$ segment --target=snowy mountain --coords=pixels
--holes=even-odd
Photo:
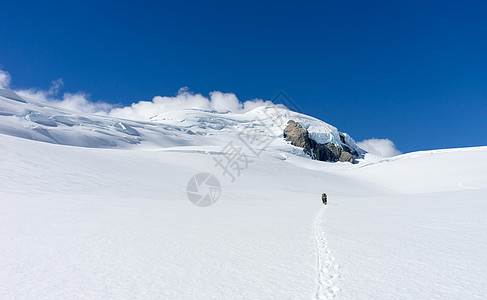
[[[130,148],[137,144],[145,148],[157,147],[192,146],[209,145],[222,146],[234,137],[250,129],[252,133],[260,138],[273,137],[277,139],[282,136],[285,125],[288,120],[292,119],[298,122],[308,129],[312,138],[321,143],[332,143],[339,146],[345,143],[362,153],[351,137],[345,133],[341,133],[334,127],[320,120],[301,114],[293,112],[282,106],[271,105],[258,107],[246,113],[232,113],[228,111],[221,111],[197,109],[183,109],[161,113],[141,121],[128,120],[105,115],[89,115],[72,112],[23,98],[12,91],[0,89],[0,133],[35,140],[58,144],[96,148]],[[342,141],[340,135],[347,140]],[[247,146],[244,142],[241,146]]]
[[[354,164],[322,162],[309,159],[301,149],[290,145],[281,135],[288,119],[297,121],[319,142],[343,145],[339,130],[319,120],[275,106],[261,106],[244,113],[190,109],[158,113],[145,121],[121,119],[108,115],[81,114],[25,99],[10,91],[0,90],[0,296],[7,299],[117,299],[124,298],[147,299],[350,299],[483,299],[487,293],[487,201],[487,147],[425,151],[384,158],[365,155]],[[347,144],[360,151],[351,137],[343,134]],[[321,195],[328,194],[328,206],[321,204]],[[212,205],[202,205],[209,198]]]

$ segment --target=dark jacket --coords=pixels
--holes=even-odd
[[[322,195],[322,201],[325,206],[327,203],[327,196],[324,192]]]

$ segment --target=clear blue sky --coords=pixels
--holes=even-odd
[[[64,78],[65,91],[85,91],[91,93],[91,99],[124,104],[140,100],[149,100],[156,95],[175,95],[179,88],[186,86],[195,92],[204,94],[216,90],[235,93],[241,100],[256,98],[270,99],[279,91],[284,91],[307,113],[336,126],[358,140],[375,137],[392,139],[403,152],[425,149],[487,145],[487,3],[482,1],[320,1],[305,3],[301,1],[255,1],[139,1],[118,1],[3,1],[1,5],[0,48],[0,67],[11,74],[14,88],[38,87],[47,89],[53,79]]]

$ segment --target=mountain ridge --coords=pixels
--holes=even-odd
[[[244,131],[249,131],[260,139],[272,137],[275,141],[282,140],[284,129],[288,120],[294,120],[298,122],[308,130],[311,137],[318,142],[331,143],[339,147],[346,145],[357,152],[362,151],[348,134],[339,132],[337,128],[318,119],[292,111],[281,105],[266,105],[257,107],[245,113],[232,113],[228,111],[222,111],[199,109],[185,109],[158,113],[144,121],[117,118],[110,115],[79,113],[60,108],[48,103],[41,103],[24,98],[18,95],[13,91],[0,89],[0,133],[6,134],[23,138],[58,144],[96,148],[129,148],[138,146],[147,147],[167,147],[209,145],[223,145],[230,140],[234,140],[241,146],[249,146],[239,142],[235,137],[239,135]],[[280,148],[283,143],[277,143]],[[275,143],[266,146],[272,147]]]

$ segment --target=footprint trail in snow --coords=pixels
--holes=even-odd
[[[314,236],[317,254],[318,274],[318,286],[316,294],[316,299],[327,299],[335,297],[340,290],[340,288],[335,285],[335,281],[340,277],[339,270],[338,272],[339,266],[336,262],[329,248],[324,229],[324,223],[323,225],[325,207],[323,207],[315,218],[314,226]]]

